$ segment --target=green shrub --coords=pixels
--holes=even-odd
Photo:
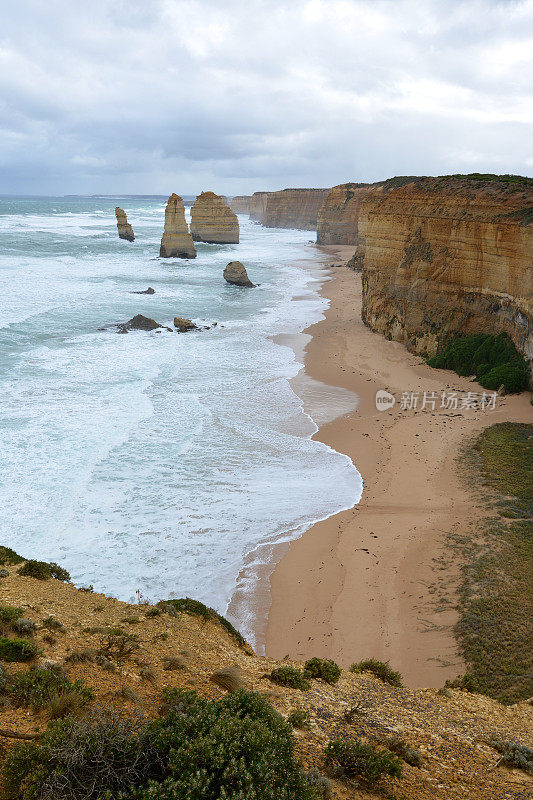
[[[196,616],[200,616],[207,620],[218,621],[236,640],[241,647],[246,644],[244,637],[240,634],[228,620],[213,609],[198,601],[190,598],[182,598],[180,599],[172,599],[165,601],[161,601],[158,605],[165,610],[165,606],[169,606],[176,611]]]
[[[86,705],[93,699],[94,694],[90,688],[86,686],[82,680],[71,681],[61,673],[52,669],[34,668],[26,672],[17,674],[13,680],[10,693],[12,698],[17,704],[31,707],[36,710],[43,708],[56,696],[68,692],[76,692]]]
[[[64,631],[64,627],[63,624],[52,616],[48,616],[47,618],[43,620],[43,626],[50,630]]]
[[[307,677],[321,679],[330,684],[335,684],[338,680],[341,674],[341,669],[333,660],[314,657],[306,661],[304,667],[304,675]]]
[[[311,687],[310,683],[301,671],[288,665],[275,668],[270,672],[270,680],[274,683],[279,685],[302,690],[309,690]]]
[[[371,744],[358,740],[351,743],[337,739],[329,742],[325,750],[325,757],[326,765],[337,773],[350,779],[359,777],[364,779],[371,785],[378,781],[383,775],[400,778],[403,770],[402,762],[388,750],[380,750]]]
[[[38,651],[37,645],[24,639],[0,637],[0,660],[8,662],[22,662],[29,661],[37,655]]]
[[[483,387],[492,391],[504,385],[506,392],[518,393],[527,387],[527,363],[507,334],[502,333],[495,336],[488,334],[475,334],[456,338],[447,345],[442,352],[427,361],[434,368],[450,369],[462,376],[476,375],[478,381]]]
[[[24,615],[24,609],[8,606],[0,605],[0,623],[11,623],[20,618]]]
[[[122,715],[115,712],[96,712],[84,718],[76,719],[71,717],[51,723],[39,742],[15,746],[6,757],[3,767],[3,776],[9,796],[27,800],[96,800],[96,798],[117,797],[120,791],[127,790],[133,785],[143,785],[151,775],[157,774],[159,759],[152,740],[152,732],[139,715]]]
[[[393,736],[383,740],[382,743],[385,747],[411,766],[419,768],[423,767],[423,758],[421,752],[414,748],[398,736]]]
[[[395,671],[389,666],[388,662],[384,662],[371,658],[352,664],[349,670],[354,673],[359,673],[367,671],[371,672],[383,681],[393,686],[399,687],[403,687],[402,676],[399,672]]]
[[[13,550],[10,548],[4,546],[0,546],[0,566],[12,565],[16,565],[21,563],[25,560]]]
[[[55,578],[61,581],[69,581],[70,577],[69,573],[54,562],[45,562],[31,559],[26,561],[24,565],[18,569],[18,573],[23,576],[32,577],[41,580],[47,580],[51,578]]]
[[[294,728],[301,729],[309,729],[311,726],[311,719],[310,715],[308,711],[302,708],[299,708],[294,710],[289,714],[287,722]]]
[[[521,769],[527,773],[533,776],[533,749],[515,742],[504,741],[496,739],[493,739],[488,743],[500,753],[502,757],[499,762],[509,767]]]
[[[139,646],[137,635],[127,632],[120,628],[109,629],[100,640],[100,647],[97,654],[120,662],[126,660]]]
[[[238,691],[217,702],[201,699],[193,692],[173,690],[166,693],[168,713],[164,718],[149,722],[136,715],[94,713],[83,719],[67,719],[52,723],[39,741],[14,747],[4,761],[3,775],[10,796],[25,800],[131,800],[173,800],[180,797],[201,800],[315,800],[321,795],[305,778],[294,755],[294,743],[291,729],[267,701],[257,693]]]

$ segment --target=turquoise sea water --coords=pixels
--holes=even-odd
[[[316,293],[320,283],[295,262],[314,258],[310,232],[266,229],[242,217],[240,245],[199,245],[196,260],[158,259],[165,201],[154,199],[114,198],[5,198],[0,198],[0,438],[2,449],[0,471],[1,542],[26,555],[62,563],[76,582],[133,601],[138,590],[151,601],[171,596],[193,596],[225,612],[239,573],[249,554],[273,543],[296,536],[315,521],[359,501],[361,477],[348,458],[309,438],[317,427],[288,383],[301,367],[291,349],[270,340],[275,333],[296,333],[321,318],[327,302]],[[186,334],[132,332],[122,336],[107,325],[128,319],[139,312],[169,326],[175,315],[218,327]],[[257,288],[248,290],[227,285],[221,275],[226,262],[237,258],[245,263]],[[125,208],[137,237],[133,244],[118,239],[114,216],[116,204]],[[253,639],[251,620],[241,619],[235,622]],[[150,296],[131,294],[150,286],[157,292]]]

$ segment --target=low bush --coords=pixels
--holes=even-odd
[[[161,602],[157,605],[164,610],[169,606],[176,611],[202,617],[207,620],[217,620],[230,634],[238,643],[241,647],[246,644],[244,637],[234,627],[228,620],[213,609],[196,600],[189,598],[183,598],[179,599],[172,599]]]
[[[301,670],[295,668],[287,665],[275,668],[270,672],[270,680],[274,683],[279,685],[302,690],[309,690],[311,685],[304,675]]]
[[[307,677],[321,679],[330,684],[335,684],[338,680],[341,674],[341,669],[333,660],[314,657],[306,661],[304,667],[304,675]]]
[[[387,662],[382,662],[372,658],[355,663],[350,666],[350,671],[354,673],[361,673],[367,671],[371,672],[383,681],[393,686],[399,687],[403,686],[401,673],[392,669]]]
[[[456,338],[447,345],[442,352],[427,361],[433,368],[450,369],[462,376],[475,375],[478,381],[483,387],[492,391],[503,385],[506,391],[512,393],[520,392],[527,387],[527,364],[508,335],[503,333],[496,336],[488,334],[476,334]]]
[[[20,618],[24,616],[24,610],[20,608],[2,605],[0,605],[0,623],[4,623],[9,624],[15,621]]]
[[[8,662],[25,662],[31,660],[37,655],[38,651],[37,645],[24,639],[0,637],[0,660]]]
[[[64,627],[63,624],[52,616],[48,616],[47,618],[43,620],[43,626],[50,630],[64,631]]]
[[[290,725],[294,728],[299,729],[310,729],[311,725],[311,719],[310,715],[308,711],[302,708],[299,708],[292,711],[289,715],[287,720]]]
[[[39,743],[31,743],[15,746],[7,755],[3,768],[3,776],[9,796],[27,800],[96,800],[96,798],[117,797],[119,792],[128,790],[132,785],[143,785],[150,775],[158,774],[159,759],[153,743],[153,734],[140,715],[122,715],[118,713],[99,711],[79,720],[71,717],[51,723]]]
[[[294,741],[290,727],[264,698],[252,692],[238,691],[217,702],[199,698],[194,692],[171,690],[166,695],[167,716],[155,721],[147,721],[138,715],[93,714],[81,719],[70,718],[52,723],[39,741],[13,747],[4,762],[3,777],[10,796],[23,800],[118,800],[169,800],[173,798],[252,800],[315,800],[326,795],[306,780],[294,755]]]
[[[329,800],[332,796],[332,785],[330,780],[326,777],[322,775],[316,767],[313,767],[303,774],[309,785],[316,789],[320,797],[324,800]]]
[[[68,692],[73,692],[77,693],[82,704],[87,704],[93,699],[94,694],[90,688],[86,686],[82,680],[71,681],[58,671],[51,669],[35,668],[23,673],[18,673],[13,679],[10,694],[14,701],[19,705],[29,706],[36,710],[43,708],[55,697]]]
[[[423,767],[423,757],[419,750],[414,748],[398,736],[394,736],[389,738],[384,739],[382,743],[385,747],[411,766],[419,768]]]
[[[239,666],[229,666],[216,671],[210,676],[210,680],[221,688],[229,692],[232,692],[244,688],[245,685],[242,671]]]
[[[137,635],[129,633],[120,629],[111,629],[100,639],[100,647],[97,654],[120,662],[126,660],[139,646]]]
[[[527,773],[533,776],[533,749],[515,742],[504,741],[496,739],[492,739],[489,743],[493,747],[501,754],[500,763],[509,767],[521,769]]]
[[[340,777],[352,778],[361,778],[371,785],[375,783],[385,774],[399,779],[402,774],[402,763],[394,754],[387,750],[381,750],[369,743],[357,739],[352,743],[337,739],[329,742],[325,750],[325,765]]]
[[[12,565],[16,565],[21,563],[25,560],[12,549],[4,546],[0,546],[0,566]]]
[[[40,580],[49,580],[51,577],[61,581],[70,581],[70,575],[67,571],[54,562],[46,562],[30,559],[25,562],[22,567],[18,568],[18,573],[23,576],[28,576]]]

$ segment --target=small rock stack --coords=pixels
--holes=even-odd
[[[134,233],[132,226],[128,223],[126,214],[124,210],[119,207],[115,207],[115,214],[117,222],[117,226],[119,238],[132,242],[135,238]]]
[[[185,219],[185,213],[182,198],[174,193],[169,198],[165,211],[165,219],[164,232],[161,240],[160,253],[161,257],[195,258],[197,254],[196,249]]]

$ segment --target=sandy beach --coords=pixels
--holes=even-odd
[[[508,420],[531,421],[529,395],[498,397],[495,410],[441,408],[441,392],[484,392],[478,384],[447,371],[434,370],[400,344],[372,332],[361,322],[361,275],[337,266],[321,291],[332,302],[324,320],[305,331],[312,336],[305,348],[305,373],[315,380],[355,392],[360,399],[357,410],[322,426],[314,437],[350,456],[363,478],[363,495],[359,505],[315,525],[300,538],[292,542],[270,576],[270,609],[266,630],[266,653],[273,657],[331,657],[344,667],[369,656],[385,660],[401,672],[408,687],[439,686],[464,670],[452,631],[457,615],[454,599],[461,565],[453,563],[443,544],[447,533],[465,528],[481,512],[461,477],[457,458],[460,446],[487,425]],[[377,411],[374,398],[378,389],[386,389],[397,398],[393,409]],[[354,248],[321,248],[333,264],[346,262]],[[419,393],[418,409],[401,409],[402,392]],[[435,408],[420,408],[424,392],[436,394]]]

